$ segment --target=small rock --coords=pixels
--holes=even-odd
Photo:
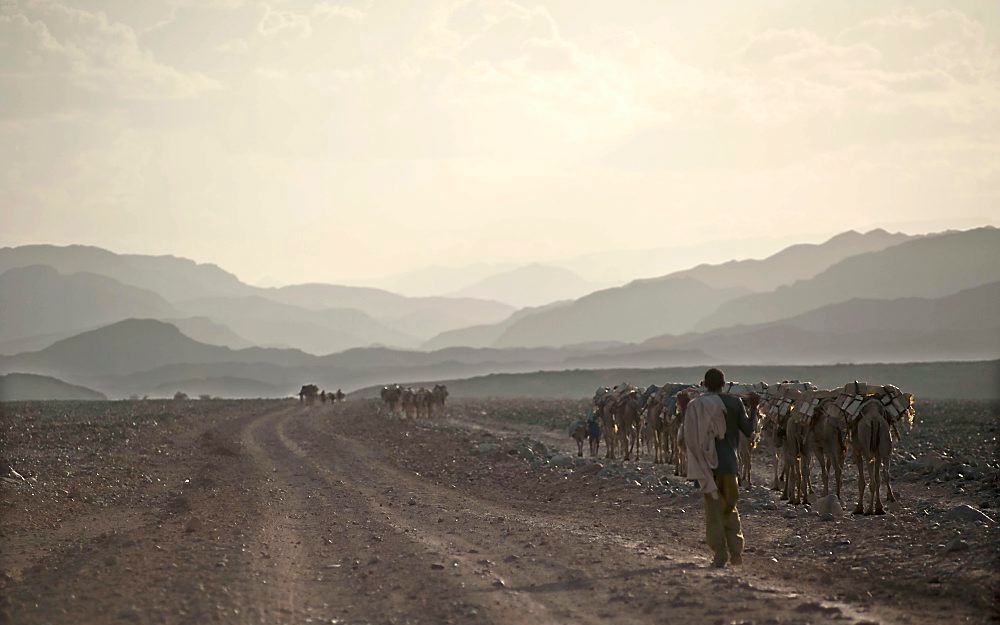
[[[821,513],[819,517],[819,520],[825,522],[829,522],[834,520],[834,514],[829,512],[824,512],[826,513]]]
[[[964,551],[968,550],[970,546],[968,542],[959,538],[955,538],[947,544],[944,550],[945,553],[950,553]]]
[[[573,457],[567,454],[560,454],[553,456],[550,462],[553,466],[558,467],[570,467],[574,465],[574,461]]]
[[[499,578],[498,578],[492,583],[493,587],[499,588],[503,588],[507,586],[503,579]]]
[[[843,515],[843,510],[839,501],[834,493],[820,498],[816,501],[815,508],[819,513],[821,517],[826,514],[829,514],[834,517],[838,517]]]
[[[437,563],[432,563],[430,566],[431,569],[436,570],[442,570],[445,568],[443,564]]]
[[[195,517],[191,517],[185,525],[184,530],[187,533],[193,533],[199,531],[202,527],[202,523],[199,518]]]
[[[972,522],[981,521],[992,525],[996,523],[994,519],[981,511],[967,504],[963,504],[955,507],[948,511],[945,516],[949,519],[968,521]]]

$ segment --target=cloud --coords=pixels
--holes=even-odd
[[[135,30],[127,25],[109,20],[104,14],[73,8],[57,2],[37,1],[2,6],[0,15],[0,89],[5,93],[18,93],[17,101],[3,109],[6,114],[32,114],[32,107],[38,111],[60,110],[102,101],[155,100],[189,98],[219,87],[218,83],[198,72],[182,72],[158,61],[150,51],[142,46]]]

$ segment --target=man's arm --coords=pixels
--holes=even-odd
[[[752,438],[754,433],[756,416],[752,417],[748,416],[744,405],[742,401],[737,398],[734,403],[736,406],[736,411],[737,423],[740,430],[747,438]]]

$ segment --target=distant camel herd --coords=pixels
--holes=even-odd
[[[318,398],[324,405],[327,401],[334,402],[341,402],[345,400],[345,395],[340,388],[335,392],[321,391],[316,384],[308,384],[301,387],[299,394],[299,401],[308,404],[313,404]]]
[[[404,415],[409,418],[431,417],[437,412],[443,411],[448,394],[447,386],[438,383],[431,389],[420,387],[415,389],[411,387],[404,387],[398,384],[383,386],[380,396],[384,405],[390,412]]]
[[[841,500],[842,472],[849,448],[857,466],[859,495],[855,514],[884,514],[879,490],[884,479],[889,502],[897,500],[889,479],[891,453],[900,426],[911,427],[914,419],[913,396],[890,385],[878,386],[856,381],[834,390],[821,390],[811,383],[792,381],[773,385],[728,383],[722,392],[740,397],[749,415],[756,416],[757,427],[751,439],[741,435],[738,454],[740,484],[750,486],[752,451],[758,446],[766,429],[770,435],[775,456],[774,487],[792,504],[809,503],[811,460],[815,458],[820,468],[824,497],[830,493],[830,479],[834,477],[836,497]],[[653,456],[653,463],[673,463],[675,475],[683,475],[686,463],[682,427],[687,403],[705,390],[699,386],[687,384],[652,385],[644,390],[623,382],[615,387],[599,387],[593,398],[593,412],[589,422],[577,421],[569,431],[578,444],[578,455],[583,455],[583,442],[589,439],[591,456],[597,455],[603,434],[606,458],[638,459],[642,449]],[[869,493],[869,505],[863,506],[866,486]]]

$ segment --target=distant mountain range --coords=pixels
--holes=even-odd
[[[659,334],[687,332],[728,302],[799,281],[808,280],[847,258],[883,250],[914,238],[874,229],[867,233],[847,232],[816,245],[795,245],[762,260],[733,261],[719,265],[703,265],[657,278],[637,280],[623,286],[595,292],[568,303],[520,314],[490,328],[479,327],[474,330],[455,330],[424,343],[437,346],[470,339],[479,341],[494,337],[489,345],[500,347],[519,346],[567,345],[589,341],[613,341],[636,342]]]
[[[912,240],[881,250],[849,257],[831,266],[811,279],[798,281],[770,292],[752,294],[724,303],[718,310],[699,321],[695,329],[704,331],[739,324],[761,323],[785,318],[829,304],[856,298],[889,299],[903,297],[938,297],[995,281],[1000,277],[1000,230],[991,227],[959,232],[951,232]]]
[[[1000,229],[984,228],[916,237],[879,231],[841,234],[820,245],[793,246],[768,258],[702,266],[520,311],[496,302],[470,297],[405,297],[377,289],[311,284],[268,289],[248,286],[220,269],[170,257],[123,257],[84,247],[76,267],[69,260],[79,249],[38,246],[0,251],[0,354],[0,372],[50,376],[116,397],[131,395],[171,396],[174,391],[237,397],[291,394],[305,382],[346,390],[393,381],[405,382],[548,370],[720,364],[821,364],[839,362],[989,360],[1000,358]],[[485,286],[507,290],[530,277],[516,270]],[[170,297],[118,279],[160,285]],[[541,269],[540,273],[556,279],[566,274]],[[180,287],[187,277],[195,281],[188,292]],[[216,284],[223,294],[205,295]]]
[[[1000,357],[1000,281],[940,298],[901,298],[892,300],[854,299],[824,306],[780,321],[731,327],[702,333],[652,338],[635,348],[637,352],[653,349],[680,350],[698,348],[712,355],[711,361],[742,364],[757,363],[786,363],[817,364],[835,362],[897,362],[935,360],[982,360]]]
[[[377,344],[409,347],[442,332],[466,326],[499,322],[516,310],[507,304],[470,298],[427,297],[410,298],[377,289],[317,284],[296,285],[278,288],[261,288],[245,284],[219,267],[170,256],[119,255],[96,247],[34,245],[0,249],[0,300],[4,307],[4,323],[0,325],[0,353],[12,353],[11,347],[38,348],[73,333],[129,318],[178,319],[189,316],[207,316],[218,325],[231,325],[224,344],[242,344],[235,336],[258,345],[286,345],[317,353]],[[199,312],[211,308],[216,317]]]

